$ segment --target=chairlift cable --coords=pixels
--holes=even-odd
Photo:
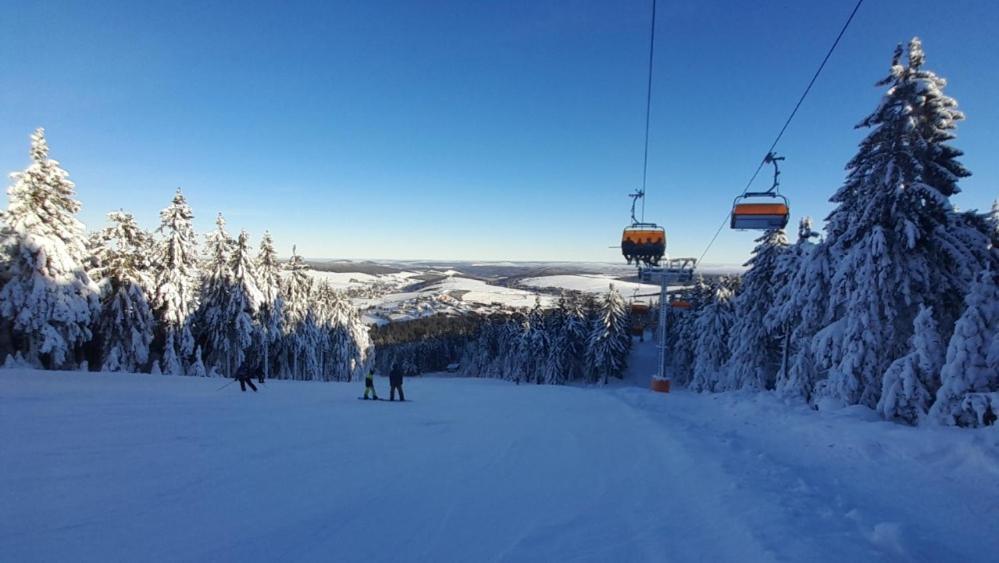
[[[645,223],[645,200],[644,195],[646,191],[648,156],[650,121],[651,98],[653,71],[654,42],[655,36],[656,6],[656,0],[652,0],[652,5],[648,67],[645,125],[644,153],[643,157],[642,198],[641,221]]]
[[[840,30],[834,41],[822,60],[773,142],[765,154],[770,156],[778,144],[806,98],[852,22],[864,0],[858,0],[852,11]],[[704,258],[724,228],[730,217],[726,214],[725,218],[699,258],[698,263]],[[767,162],[766,156],[763,158],[747,183],[742,193],[745,195]]]

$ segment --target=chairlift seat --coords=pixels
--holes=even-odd
[[[759,194],[774,198],[779,198],[784,201],[772,202],[745,202],[740,200],[748,196],[739,196],[733,206],[731,217],[731,228],[743,230],[765,230],[780,229],[785,228],[789,220],[789,208],[786,198],[777,194]]]
[[[625,228],[622,234],[621,250],[628,263],[658,264],[664,255],[666,247],[666,236],[664,228],[653,223],[635,223]]]

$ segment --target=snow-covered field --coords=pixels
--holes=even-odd
[[[816,413],[776,402],[770,395],[651,394],[644,387],[642,374],[655,351],[647,345],[637,348],[633,379],[609,388],[527,386],[492,380],[421,378],[406,382],[410,403],[362,402],[360,384],[271,382],[256,395],[217,379],[0,370],[0,559],[7,561],[206,561],[543,561],[566,560],[605,561],[994,561],[999,549],[999,434],[994,430],[914,429],[880,421],[863,409]]]
[[[654,296],[658,298],[660,287],[653,285],[623,281],[607,275],[553,275],[522,279],[520,284],[527,287],[536,288],[552,288],[572,290],[582,292],[602,294],[607,292],[611,283],[626,299],[634,296],[645,297]]]
[[[387,284],[395,284],[400,286],[411,282],[411,278],[418,274],[411,272],[404,272],[384,274],[371,274],[359,272],[333,272],[310,270],[310,273],[315,279],[328,282],[333,287],[339,290],[348,288],[363,287],[369,286],[376,282],[381,282]]]

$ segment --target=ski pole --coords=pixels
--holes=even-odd
[[[235,383],[236,379],[232,379],[232,380],[217,389],[216,391],[220,391],[225,388],[234,383]]]

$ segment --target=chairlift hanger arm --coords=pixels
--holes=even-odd
[[[774,169],[773,184],[767,193],[776,194],[779,189],[779,178],[780,172],[778,162],[786,159],[782,156],[778,156],[775,152],[771,151],[765,156],[764,163],[769,163],[773,165]],[[749,195],[748,191],[745,195]]]
[[[636,217],[636,205],[639,199],[644,200],[645,191],[643,187],[628,195],[633,200],[631,206],[631,217],[633,225],[641,223]]]

